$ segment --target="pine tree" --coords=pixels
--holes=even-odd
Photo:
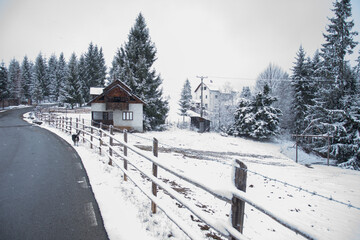
[[[48,74],[49,84],[50,98],[55,101],[57,100],[59,94],[57,91],[57,69],[58,65],[57,58],[54,54],[49,58],[48,63]]]
[[[83,103],[82,92],[82,86],[80,81],[79,80],[78,64],[76,55],[73,53],[69,61],[68,66],[68,74],[63,91],[64,101],[66,103],[70,104],[72,109],[76,104],[82,105],[81,104]]]
[[[294,91],[294,99],[292,103],[292,107],[294,114],[293,128],[293,132],[297,134],[301,134],[305,129],[309,123],[305,121],[306,116],[309,112],[308,108],[314,104],[313,84],[312,84],[310,76],[311,68],[311,60],[306,59],[306,55],[304,50],[301,45],[298,52],[297,51],[296,61],[294,66],[292,70],[293,74],[291,77],[292,81],[291,83],[293,87]]]
[[[357,32],[351,32],[354,25],[353,20],[347,20],[352,16],[350,0],[337,0],[333,3],[334,9],[332,9],[335,15],[333,18],[329,18],[330,23],[326,28],[327,33],[323,35],[326,42],[322,46],[321,52],[320,54],[324,60],[322,70],[322,76],[328,80],[332,80],[333,84],[329,86],[331,92],[326,100],[327,100],[327,105],[330,109],[341,108],[341,97],[352,87],[349,83],[347,68],[347,62],[345,59],[346,54],[352,54],[353,50],[357,44],[353,39],[357,34]]]
[[[44,58],[43,57],[41,53],[40,52],[36,59],[34,67],[34,97],[38,102],[44,100],[48,99],[50,95],[50,84],[48,76],[48,68],[46,63],[46,59]]]
[[[123,52],[124,50],[125,49],[122,48],[118,49],[113,59],[112,63],[112,67],[111,67],[109,72],[110,78],[110,80],[119,79],[124,79],[124,77],[122,74],[121,70],[123,70],[125,65],[124,60],[125,62],[125,57]]]
[[[86,103],[90,101],[90,90],[87,86],[87,78],[86,67],[86,63],[84,55],[81,55],[79,61],[78,67],[79,75],[79,81],[81,82],[82,86],[82,95],[84,99],[85,104]]]
[[[162,80],[153,68],[153,64],[156,59],[156,48],[154,44],[150,39],[149,30],[146,25],[145,20],[141,13],[137,17],[135,25],[131,28],[128,39],[124,46],[119,49],[117,54],[114,58],[112,72],[120,76],[122,81],[124,81],[132,90],[135,94],[146,102],[144,108],[145,122],[144,124],[146,129],[150,130],[159,128],[162,124],[164,124],[169,110],[168,105],[168,101],[163,98],[163,94],[161,86]]]
[[[8,76],[8,80],[10,93],[10,97],[14,99],[21,100],[23,95],[22,86],[21,70],[19,62],[16,59],[12,59],[9,65]]]
[[[251,92],[250,87],[246,86],[245,85],[242,89],[242,91],[240,95],[240,97],[246,99],[250,99],[251,97]]]
[[[56,75],[56,85],[55,89],[56,94],[55,96],[57,97],[56,100],[64,103],[65,97],[63,94],[63,90],[68,77],[68,73],[66,61],[63,53],[61,53],[58,60]]]
[[[250,100],[244,99],[240,100],[239,105],[236,111],[235,116],[235,121],[234,126],[230,128],[229,133],[238,136],[243,136],[252,138],[257,139],[269,139],[274,136],[278,135],[280,131],[279,124],[279,117],[281,113],[280,109],[275,108],[271,106],[276,100],[276,98],[270,96],[270,90],[269,85],[265,84],[263,91],[258,93]]]
[[[106,67],[105,60],[103,54],[102,48],[101,47],[98,53],[98,60],[97,58],[98,66],[98,86],[104,87],[105,86],[106,74],[107,69]]]
[[[97,52],[96,52],[94,44],[91,42],[89,45],[87,53],[85,53],[85,57],[87,81],[85,84],[87,89],[90,89],[90,87],[97,87],[97,83],[96,75],[98,70],[97,63]]]
[[[192,98],[191,91],[191,87],[190,83],[188,79],[187,78],[184,84],[181,93],[181,97],[179,101],[180,109],[180,115],[183,116],[183,123],[185,120],[185,116],[187,116],[187,112],[190,110],[191,106]]]
[[[262,72],[260,74],[257,79],[255,87],[255,91],[259,92],[263,91],[264,86],[267,84],[270,89],[270,95],[276,97],[279,101],[274,102],[274,107],[280,109],[282,113],[280,120],[280,125],[282,129],[289,131],[291,127],[293,120],[293,116],[290,102],[291,103],[293,100],[293,89],[289,81],[289,77],[288,73],[278,66],[274,64],[270,63],[266,69]]]
[[[21,75],[23,83],[23,91],[25,99],[29,100],[32,98],[33,84],[33,65],[31,61],[29,60],[27,56],[25,56],[22,63],[21,68]]]
[[[87,78],[86,87],[89,91],[90,87],[103,87],[106,77],[106,67],[104,58],[101,47],[99,51],[99,49],[97,45],[95,45],[91,42],[89,45],[87,53],[85,53],[85,61]]]
[[[3,61],[0,66],[0,101],[2,101],[2,106],[4,109],[4,100],[8,98],[10,93],[8,87],[8,72],[6,67]]]
[[[359,144],[359,108],[358,82],[355,71],[351,68],[349,63],[346,59],[347,55],[352,53],[354,48],[357,44],[352,38],[358,34],[356,32],[352,32],[353,22],[348,20],[351,15],[351,6],[349,0],[342,0],[333,2],[335,17],[329,19],[330,23],[327,28],[327,33],[323,34],[326,42],[322,46],[320,54],[322,61],[317,61],[319,67],[312,72],[312,77],[318,80],[316,98],[313,99],[317,102],[310,109],[310,114],[306,117],[311,123],[307,129],[308,133],[324,135],[328,134],[333,136],[330,148],[330,156],[338,160],[339,163],[346,162],[345,165],[350,161],[353,163],[360,163]],[[325,140],[307,144],[307,145],[316,152],[326,156],[327,152],[327,142]],[[316,62],[313,60],[313,68]]]

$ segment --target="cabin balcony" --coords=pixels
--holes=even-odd
[[[129,103],[123,102],[107,102],[106,105],[106,110],[120,110],[124,111],[125,110],[129,110]]]

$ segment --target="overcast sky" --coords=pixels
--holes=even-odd
[[[312,56],[315,50],[320,48],[324,40],[322,35],[328,22],[327,17],[332,17],[332,0],[153,0],[0,0],[0,57],[7,65],[13,57],[21,62],[25,54],[34,61],[40,51],[48,58],[53,52],[58,56],[62,51],[68,60],[73,51],[78,55],[85,52],[91,41],[103,49],[107,66],[109,66],[117,49],[127,40],[127,36],[139,12],[143,13],[150,31],[150,35],[158,50],[155,66],[156,70],[163,77],[165,94],[171,96],[173,102],[178,102],[181,87],[187,77],[194,85],[199,82],[197,75],[211,76],[214,81],[221,82],[229,81],[236,87],[253,84],[256,77],[271,62],[278,65],[290,73],[296,53],[302,43],[306,52]],[[352,1],[356,31],[360,32],[360,1]],[[358,55],[359,46],[352,57],[354,60]]]

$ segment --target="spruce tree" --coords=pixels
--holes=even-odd
[[[82,86],[82,95],[84,99],[85,104],[86,103],[90,101],[90,90],[87,85],[87,78],[86,67],[86,63],[84,55],[81,55],[79,61],[78,67],[79,77],[79,81],[81,82]]]
[[[185,120],[185,116],[187,116],[187,113],[191,108],[192,97],[191,92],[191,87],[190,83],[188,79],[186,79],[181,92],[181,96],[179,101],[180,111],[180,115],[183,116],[183,123]]]
[[[8,72],[6,67],[3,61],[0,66],[0,101],[2,101],[2,106],[4,109],[4,100],[8,98],[10,93],[8,87]]]
[[[50,94],[50,84],[48,76],[48,68],[46,63],[46,59],[44,58],[43,57],[41,53],[40,52],[36,59],[34,67],[34,96],[35,100],[39,101],[46,100],[49,98]]]
[[[55,89],[57,99],[55,100],[62,102],[64,102],[65,97],[63,94],[63,90],[65,86],[66,80],[67,82],[68,73],[66,61],[63,53],[61,53],[58,60],[56,75],[56,85]]]
[[[21,70],[19,62],[15,59],[12,59],[9,65],[8,75],[8,79],[10,94],[10,98],[16,99],[20,101],[21,100],[22,100],[23,93],[22,88],[22,83]]]
[[[306,55],[304,50],[301,45],[297,53],[295,65],[292,69],[293,73],[291,77],[292,81],[291,83],[293,87],[294,91],[294,99],[292,103],[292,109],[294,113],[293,132],[297,134],[301,134],[308,124],[305,120],[306,116],[309,113],[308,108],[314,104],[314,97],[312,87],[313,87],[310,76],[311,66],[311,60],[306,59]]]
[[[91,42],[89,45],[88,50],[85,54],[85,64],[87,79],[86,85],[86,89],[90,90],[90,87],[103,87],[106,77],[106,67],[104,58],[101,47],[99,51],[99,49],[97,45],[95,45]]]
[[[59,93],[57,91],[57,69],[58,65],[57,58],[54,54],[49,58],[48,63],[48,74],[49,84],[50,98],[54,101],[56,101],[58,97]]]
[[[350,0],[336,0],[333,4],[334,8],[333,11],[335,16],[329,19],[330,23],[327,27],[326,32],[328,33],[323,34],[326,42],[322,46],[321,52],[320,54],[324,60],[322,70],[322,77],[328,80],[332,80],[331,85],[328,86],[331,93],[327,95],[327,106],[331,109],[333,109],[341,107],[341,98],[351,87],[348,76],[347,67],[347,62],[345,58],[346,54],[352,54],[357,42],[353,39],[358,33],[352,31],[354,24],[353,20],[348,20],[352,16],[351,9],[351,4]]]
[[[82,86],[80,81],[79,80],[78,64],[76,55],[77,54],[73,53],[69,61],[68,66],[68,75],[66,79],[65,85],[63,90],[64,102],[70,104],[72,109],[76,104],[82,105],[81,104],[83,103],[82,92]]]
[[[353,136],[359,136],[358,123],[358,110],[359,106],[357,90],[357,82],[356,75],[346,59],[347,55],[352,53],[354,48],[357,44],[353,39],[358,33],[351,31],[354,25],[353,21],[348,19],[351,17],[351,5],[349,0],[342,0],[333,2],[334,9],[332,9],[335,15],[333,18],[329,18],[330,23],[327,27],[327,33],[323,34],[326,42],[322,46],[320,54],[322,58],[320,70],[321,84],[319,84],[316,100],[316,104],[311,108],[311,112],[308,117],[312,124],[309,133],[320,134],[328,134],[334,137],[331,142],[330,151],[330,156],[338,160],[339,163],[347,161],[359,155],[359,151],[358,138]],[[327,141],[317,141],[311,144],[311,148],[321,154],[327,155]]]
[[[24,96],[26,100],[30,100],[32,98],[33,84],[33,65],[31,61],[29,60],[27,56],[25,56],[21,65],[21,73],[23,84],[23,90]]]
[[[251,92],[250,87],[246,86],[245,85],[242,89],[242,91],[240,95],[241,98],[250,99],[251,97]]]
[[[98,65],[98,86],[104,87],[105,86],[106,74],[107,70],[104,57],[102,48],[100,48],[100,50],[98,52],[98,57],[97,61]]]
[[[258,92],[251,100],[243,99],[239,102],[239,105],[235,113],[235,121],[234,125],[230,128],[229,133],[236,136],[243,136],[261,140],[266,140],[271,138],[279,134],[280,130],[279,125],[279,117],[281,113],[280,109],[271,106],[276,100],[276,98],[270,96],[270,88],[266,83],[262,92]]]
[[[163,99],[163,94],[161,86],[162,80],[153,67],[153,65],[156,59],[156,49],[155,44],[151,41],[148,29],[143,15],[140,13],[137,18],[134,26],[132,27],[128,36],[128,42],[126,42],[124,46],[119,49],[117,54],[114,58],[112,72],[120,76],[122,81],[128,85],[136,95],[145,101],[144,112],[145,117],[144,121],[145,129],[150,130],[159,128],[163,124],[164,124],[169,110],[167,100]],[[116,70],[114,67],[115,64]]]

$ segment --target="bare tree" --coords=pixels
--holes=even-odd
[[[255,93],[259,92],[263,89],[266,82],[270,88],[270,95],[276,97],[278,101],[274,102],[273,106],[280,109],[282,113],[280,120],[280,127],[283,129],[289,129],[293,117],[291,110],[291,104],[293,100],[293,96],[292,94],[293,90],[290,81],[288,73],[286,72],[280,67],[272,63],[271,62],[264,71],[260,73],[257,79],[255,87]]]

